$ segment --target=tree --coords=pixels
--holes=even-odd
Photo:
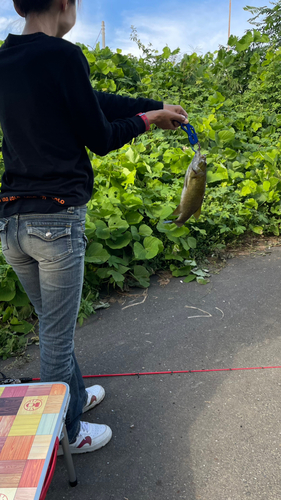
[[[281,0],[276,1],[278,2],[270,2],[274,7],[271,8],[267,6],[261,7],[256,7],[248,6],[244,7],[244,10],[249,12],[254,16],[248,20],[249,23],[256,26],[259,31],[263,34],[267,34],[270,40],[270,44],[275,45],[275,47],[281,47]]]

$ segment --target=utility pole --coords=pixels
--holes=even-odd
[[[105,46],[105,23],[106,22],[102,21],[102,29],[101,27],[102,35],[102,47],[104,50]]]
[[[229,19],[228,34],[228,41],[230,37],[231,23],[231,0],[229,0]],[[228,49],[229,51],[229,47],[228,45]]]

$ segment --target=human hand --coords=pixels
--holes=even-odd
[[[181,123],[185,124],[189,122],[186,116],[182,114],[175,111],[171,111],[165,108],[163,109],[146,112],[147,119],[149,120],[150,124],[154,124],[160,128],[165,129],[175,130],[179,127]]]
[[[165,109],[179,114],[184,115],[188,120],[188,115],[186,111],[180,105],[176,105],[164,104],[163,108],[165,111]]]

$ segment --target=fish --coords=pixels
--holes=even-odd
[[[179,217],[175,220],[165,222],[174,222],[180,228],[193,214],[196,219],[200,218],[201,208],[203,202],[205,191],[207,170],[206,159],[206,155],[201,155],[200,148],[200,144],[199,148],[196,152],[186,172],[180,203],[172,214],[174,216],[178,215]]]

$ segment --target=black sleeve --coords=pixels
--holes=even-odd
[[[115,119],[132,117],[139,113],[154,110],[163,109],[163,104],[162,102],[144,98],[138,98],[136,99],[103,92],[94,91],[96,94],[101,108],[109,121],[114,121]]]
[[[91,151],[98,155],[103,156],[111,151],[121,147],[145,131],[145,125],[142,119],[137,116],[133,116],[114,120],[110,122],[101,108],[96,92],[93,91],[89,78],[89,69],[87,61],[80,48],[76,47],[71,53],[71,57],[67,59],[61,73],[60,84],[61,90],[63,94],[67,111],[70,115],[76,135],[84,146],[88,147]]]

